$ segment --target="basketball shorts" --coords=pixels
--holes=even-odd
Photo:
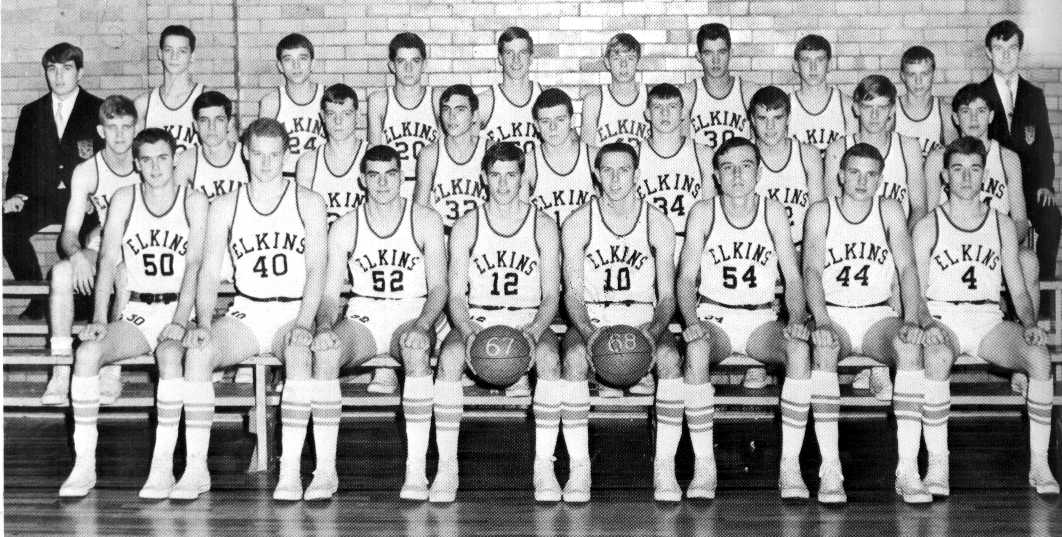
[[[177,307],[177,301],[164,304],[160,303],[148,304],[136,301],[129,301],[121,311],[119,318],[135,327],[142,333],[150,348],[154,350],[158,343],[157,339],[163,328],[171,322]]]
[[[259,347],[257,353],[271,352],[278,332],[297,317],[301,304],[301,300],[286,302],[255,301],[246,297],[237,295],[225,315],[239,321],[251,331],[257,340]]]
[[[880,321],[892,317],[898,317],[897,312],[887,305],[880,305],[860,307],[848,307],[827,305],[827,312],[830,318],[846,332],[849,337],[852,354],[863,354],[863,341],[870,328]]]
[[[995,327],[1003,321],[1003,314],[999,304],[959,304],[941,301],[928,301],[928,308],[932,316],[952,331],[956,337],[955,344],[958,348],[958,352],[972,356],[977,357],[982,339]]]
[[[469,311],[470,320],[476,323],[482,328],[497,325],[507,326],[512,328],[519,329],[532,323],[538,312],[538,308],[506,308],[492,309],[470,306]]]
[[[618,303],[587,303],[587,310],[592,324],[596,327],[604,327],[616,325],[627,325],[639,327],[652,321],[655,309],[653,304],[645,303],[624,304]]]
[[[764,324],[777,320],[777,314],[769,307],[753,310],[741,308],[734,308],[712,303],[700,303],[697,308],[697,316],[702,321],[710,322],[716,325],[728,336],[733,354],[747,354],[747,345],[750,337],[754,331]]]
[[[414,320],[422,313],[425,300],[424,298],[401,299],[385,299],[357,296],[351,298],[347,305],[346,318],[357,322],[365,326],[372,335],[376,348],[376,353],[390,353],[395,334],[399,327]]]

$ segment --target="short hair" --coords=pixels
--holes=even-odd
[[[943,159],[944,167],[947,168],[950,164],[951,157],[958,154],[967,155],[975,154],[980,156],[982,165],[985,163],[987,156],[987,150],[984,144],[980,139],[968,136],[962,136],[949,143],[945,148]]]
[[[701,46],[704,41],[721,39],[725,42],[728,49],[732,47],[731,35],[727,26],[720,23],[710,23],[700,26],[696,35],[696,46],[699,53],[701,50]]]
[[[867,143],[861,142],[853,145],[847,149],[841,157],[840,166],[840,170],[844,170],[847,166],[848,162],[851,158],[858,157],[868,158],[876,161],[879,167],[879,173],[884,167],[884,158],[878,149]]]
[[[156,127],[151,127],[143,130],[136,134],[132,142],[132,152],[134,159],[138,159],[140,150],[143,145],[156,143],[161,141],[166,142],[170,149],[171,156],[176,153],[177,143],[175,139],[169,132],[164,129]]]
[[[338,83],[330,86],[324,90],[320,104],[322,110],[324,110],[326,103],[341,104],[348,100],[353,101],[353,109],[358,110],[358,97],[354,89],[347,85],[342,83]]]
[[[610,38],[605,48],[605,53],[606,57],[613,49],[625,49],[635,52],[638,57],[640,57],[642,49],[641,44],[633,35],[623,32],[625,33],[619,33]]]
[[[226,116],[232,118],[232,102],[230,98],[218,91],[211,90],[202,92],[194,101],[192,107],[192,113],[193,119],[197,119],[201,110],[211,107],[221,107],[224,111]]]
[[[249,146],[250,142],[253,137],[266,138],[277,138],[281,140],[286,151],[286,149],[289,143],[290,135],[281,123],[274,119],[270,118],[258,118],[250,123],[244,131],[241,137],[241,141],[245,146]]]
[[[987,104],[991,103],[987,91],[981,88],[981,86],[975,83],[970,83],[960,88],[953,97],[951,103],[952,111],[957,113],[961,107],[970,105],[976,100],[980,99]]]
[[[401,165],[401,157],[397,150],[390,146],[385,144],[381,144],[370,147],[365,153],[359,165],[359,170],[363,175],[367,170],[367,162],[394,162],[400,169]]]
[[[1016,35],[1018,38],[1018,45],[1020,50],[1023,46],[1024,38],[1024,33],[1017,24],[1010,20],[1003,20],[990,27],[985,37],[985,47],[991,48],[991,41],[997,39],[1005,41],[1010,39]]]
[[[925,62],[929,62],[933,70],[936,66],[934,53],[926,47],[919,45],[908,48],[901,56],[900,66],[902,71],[909,64]]]
[[[404,32],[396,35],[390,42],[388,46],[388,58],[390,62],[396,60],[398,49],[412,48],[418,50],[422,59],[426,58],[426,45],[422,38],[417,34],[410,32]]]
[[[639,165],[639,157],[637,152],[633,146],[624,142],[616,141],[605,144],[599,148],[594,161],[594,166],[595,170],[599,170],[604,156],[609,153],[623,153],[628,155],[631,159],[634,168],[637,169]]]
[[[782,109],[788,117],[791,112],[791,105],[789,95],[783,90],[774,85],[769,85],[761,88],[754,93],[750,100],[748,110],[748,115],[752,116],[757,107],[761,107],[768,111]]]
[[[655,85],[648,91],[646,99],[647,107],[654,100],[658,100],[677,99],[684,104],[684,99],[679,88],[672,84],[664,82]]]
[[[103,124],[105,120],[120,117],[130,117],[135,121],[138,117],[138,113],[132,100],[125,96],[121,95],[111,95],[104,99],[99,108],[98,119],[100,124]]]
[[[49,64],[63,64],[70,61],[74,62],[76,68],[79,70],[83,68],[84,60],[84,54],[81,48],[66,42],[61,42],[47,49],[44,53],[41,61],[42,65],[46,70]]]
[[[176,36],[185,37],[189,43],[190,50],[194,52],[196,47],[196,37],[193,31],[185,25],[169,25],[163,29],[159,39],[159,49],[163,48],[166,37],[171,36]]]
[[[753,151],[755,160],[758,166],[762,159],[760,151],[754,142],[747,138],[740,136],[735,136],[722,142],[716,150],[713,156],[712,161],[713,168],[718,170],[720,157],[731,150],[741,147],[750,147]]]
[[[499,54],[503,54],[504,45],[517,39],[522,39],[528,41],[529,52],[533,52],[533,48],[534,46],[532,38],[527,30],[518,26],[510,26],[504,30],[500,35],[497,42],[497,49]]]
[[[314,58],[314,47],[307,37],[299,33],[291,33],[282,38],[278,43],[276,47],[276,60],[281,61],[283,51],[301,48],[307,49],[310,55],[311,59]]]
[[[474,112],[478,110],[479,100],[474,90],[468,84],[455,84],[446,88],[441,95],[439,101],[440,107],[449,100],[452,96],[463,96],[467,98],[469,102],[471,110]]]
[[[483,173],[488,173],[491,166],[500,161],[511,162],[516,162],[520,173],[524,173],[526,162],[526,156],[524,152],[517,143],[509,141],[501,141],[490,145],[486,149],[482,161],[481,166]]]
[[[800,53],[806,51],[825,51],[827,60],[832,57],[832,48],[828,40],[823,36],[816,34],[809,34],[798,40],[794,48],[794,59],[799,60]]]
[[[538,114],[541,109],[559,106],[565,106],[569,116],[574,115],[574,109],[572,101],[569,95],[559,88],[554,87],[543,90],[532,105],[532,115],[533,119],[538,120]]]
[[[865,77],[858,83],[853,93],[853,101],[858,104],[877,97],[886,97],[891,105],[896,103],[897,91],[896,87],[888,77],[878,74],[873,74]]]

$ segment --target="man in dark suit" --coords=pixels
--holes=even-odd
[[[1055,169],[1053,158],[1054,147],[1043,90],[1018,75],[1019,62],[1024,36],[1022,31],[1013,21],[1005,20],[991,26],[985,38],[986,53],[992,64],[992,74],[980,84],[989,97],[995,115],[989,127],[989,136],[1019,154],[1023,172],[1022,182],[1025,195],[1028,217],[1039,235],[1037,247],[1041,281],[1054,278],[1060,234],[1060,213],[1055,205],[1053,184]]]
[[[23,107],[20,113],[9,164],[9,170],[3,206],[3,254],[16,280],[43,280],[41,269],[29,238],[45,226],[62,222],[69,195],[71,173],[77,164],[93,155],[104,144],[96,131],[101,100],[79,87],[83,71],[83,53],[80,48],[65,42],[53,46],[44,53],[42,63],[51,92]],[[22,318],[43,319],[45,308],[44,300],[35,299],[23,314]],[[91,229],[92,223],[86,223],[86,229]]]

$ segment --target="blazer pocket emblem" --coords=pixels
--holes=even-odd
[[[1036,138],[1036,126],[1024,126],[1024,136],[1026,145],[1034,145]]]
[[[94,153],[94,146],[92,140],[78,140],[77,145],[79,158],[83,160],[87,159],[92,157]]]

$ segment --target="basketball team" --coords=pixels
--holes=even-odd
[[[367,96],[368,140],[356,135],[360,96],[344,83],[325,86],[313,80],[314,46],[303,34],[286,35],[275,48],[283,85],[261,98],[258,117],[238,135],[232,99],[191,79],[197,38],[186,26],[169,26],[158,40],[164,84],[135,99],[107,96],[97,112],[103,147],[74,169],[61,242],[65,258],[52,273],[51,353],[71,355],[74,295],[93,295],[93,317],[76,349],[71,379],[57,373],[48,391],[71,394],[76,462],[58,495],[83,497],[95,486],[101,368],[130,357],[153,353],[158,362],[157,425],[149,474],[139,496],[191,500],[212,488],[207,456],[215,408],[213,373],[267,352],[283,360],[281,456],[276,500],[329,500],[337,491],[336,445],[342,411],[339,371],[387,354],[402,363],[401,397],[407,448],[402,499],[452,503],[459,487],[458,443],[465,381],[477,333],[496,324],[516,329],[528,343],[524,372],[534,370],[534,500],[587,503],[592,495],[588,423],[595,342],[609,326],[630,325],[651,345],[652,370],[628,390],[655,396],[654,499],[664,502],[715,497],[712,366],[735,353],[782,369],[780,491],[782,498],[810,498],[798,463],[810,412],[821,457],[819,503],[847,502],[838,448],[839,360],[852,355],[867,356],[896,372],[877,379],[879,396],[892,399],[896,421],[895,492],[907,503],[923,503],[949,494],[950,372],[957,356],[967,354],[1015,372],[1029,405],[1030,486],[1043,495],[1060,492],[1047,458],[1053,390],[1044,333],[1037,325],[1039,268],[1026,240],[1028,223],[1020,157],[988,134],[998,90],[1015,77],[1024,34],[1008,20],[989,29],[984,44],[996,78],[962,87],[950,100],[933,96],[934,53],[919,45],[906,50],[898,64],[904,95],[886,75],[866,75],[849,96],[827,83],[832,46],[818,34],[797,41],[792,64],[801,84],[790,93],[737,78],[730,70],[731,34],[721,23],[701,26],[695,38],[703,76],[688,84],[639,84],[641,45],[631,34],[616,34],[603,49],[611,82],[584,90],[578,130],[572,96],[529,79],[534,40],[524,28],[507,27],[496,42],[503,82],[479,93],[464,83],[436,89],[425,85],[426,45],[415,33],[395,35],[387,52],[394,86]],[[42,61],[52,87],[78,86],[83,60],[80,49],[64,43],[49,49]],[[695,455],[694,476],[684,491],[676,479],[675,456],[685,418]],[[299,462],[311,420],[316,469],[304,489]],[[570,463],[567,483],[559,484],[552,459],[562,431]],[[183,408],[187,463],[178,480],[172,464]],[[231,281],[236,297],[224,315],[214,316],[221,281]],[[425,463],[433,417],[439,466],[429,482]],[[97,212],[102,228],[81,242],[77,233],[87,212]],[[506,394],[530,395],[526,372]],[[382,369],[373,384],[398,385],[391,369]],[[920,476],[917,458],[924,438],[929,468]],[[601,386],[601,397],[622,395],[616,387]],[[560,336],[552,328],[558,318],[568,327]]]

